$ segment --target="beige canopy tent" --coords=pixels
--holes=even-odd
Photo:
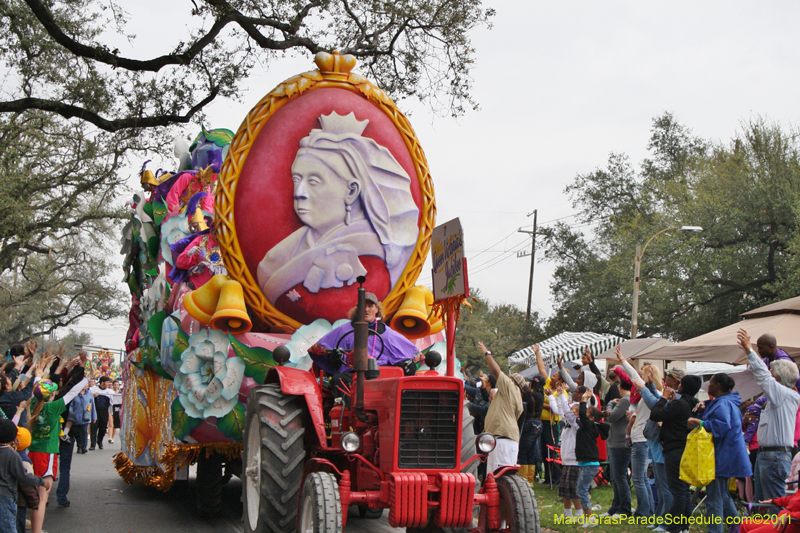
[[[737,333],[740,328],[746,330],[750,336],[754,347],[757,339],[763,334],[770,333],[776,337],[778,346],[794,359],[800,359],[800,296],[764,306],[742,314],[744,320],[683,342],[661,348],[634,356],[634,358],[715,362],[722,362],[732,364],[746,364],[746,356],[737,344]]]
[[[642,357],[653,351],[662,347],[671,345],[671,342],[662,338],[639,338],[624,341],[620,344],[622,356],[627,359],[639,356]],[[597,359],[616,359],[615,352],[616,346],[603,352],[595,357]]]

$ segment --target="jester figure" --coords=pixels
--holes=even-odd
[[[198,192],[204,192],[208,194],[202,200],[201,206],[204,211],[213,212],[214,204],[214,195],[217,177],[234,135],[231,130],[219,128],[208,131],[203,127],[201,132],[190,147],[192,169],[177,174],[168,180],[170,184],[169,191],[166,195],[167,208],[169,212],[184,212],[190,198]]]

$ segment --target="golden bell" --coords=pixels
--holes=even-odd
[[[211,328],[229,332],[233,334],[240,334],[249,331],[252,327],[252,323],[248,315],[244,299],[242,286],[238,281],[230,280],[224,283],[221,290],[219,299],[216,310],[210,322]]]
[[[228,280],[226,274],[217,274],[201,287],[189,293],[183,297],[183,303],[186,310],[193,318],[204,324],[210,324],[214,314],[216,312],[221,291],[223,286]]]
[[[433,301],[433,296],[431,292],[427,287],[421,286],[416,286],[407,290],[402,304],[397,312],[391,320],[390,327],[394,330],[408,338],[414,339],[424,337],[430,334],[431,327],[428,318]]]

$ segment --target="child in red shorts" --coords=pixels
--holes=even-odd
[[[36,384],[33,391],[34,401],[28,426],[32,436],[32,442],[28,454],[33,464],[35,475],[45,478],[56,479],[58,470],[57,459],[59,451],[59,441],[60,425],[59,420],[67,405],[88,383],[88,379],[85,378],[74,386],[58,400],[54,400],[58,385],[48,380],[43,380]],[[32,533],[41,533],[45,514],[45,505],[40,504],[37,510],[32,510],[31,516],[32,528]],[[50,488],[38,487],[40,502],[48,502]]]

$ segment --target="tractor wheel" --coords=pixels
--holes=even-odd
[[[474,418],[469,412],[468,407],[469,403],[465,401],[462,417],[462,437],[461,460],[462,464],[475,454],[475,437],[473,424]],[[470,528],[443,528],[435,526],[431,512],[428,525],[423,528],[407,528],[407,533],[466,533]],[[476,490],[480,487],[477,478],[477,473],[479,461],[475,461],[464,468],[461,472],[472,474],[476,479]]]
[[[303,397],[282,394],[279,383],[251,388],[247,404],[243,454],[243,485],[244,531],[248,533],[295,533],[299,494],[306,454],[304,447],[305,419],[306,407]]]
[[[303,488],[301,498],[297,533],[342,533],[342,524],[341,505],[338,484],[334,475],[326,472],[313,472],[306,477]]]
[[[224,457],[219,454],[211,454],[207,456],[202,452],[197,463],[196,489],[198,514],[203,517],[212,517],[217,516],[221,513],[222,507],[222,494],[224,486],[230,478],[230,476],[226,477],[223,473],[223,467]]]
[[[532,487],[528,481],[516,475],[498,477],[497,482],[500,499],[500,508],[501,528],[509,528],[511,533],[539,533],[540,529],[538,507]]]

